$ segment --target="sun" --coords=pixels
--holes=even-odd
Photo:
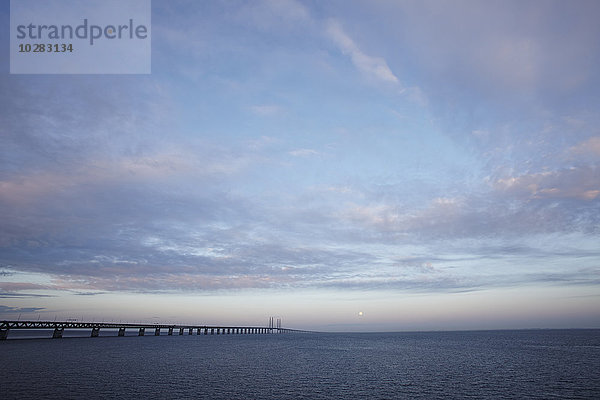
[[[363,316],[363,312],[361,311],[359,311],[358,314],[359,317],[362,317]]]

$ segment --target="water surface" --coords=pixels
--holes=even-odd
[[[536,330],[529,331],[428,332],[420,333],[317,334],[162,336],[7,340],[0,343],[0,398],[7,399],[137,397],[219,399],[429,399],[456,398],[549,399],[553,398],[600,399],[600,330]]]

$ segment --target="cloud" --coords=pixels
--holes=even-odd
[[[29,293],[17,292],[0,292],[0,298],[14,299],[33,298],[37,298],[56,297],[53,295],[33,294]]]
[[[418,232],[422,233],[426,231],[438,232],[444,235],[450,234],[447,229],[459,228],[458,220],[464,218],[465,210],[464,201],[454,198],[435,198],[423,207],[408,210],[400,206],[387,203],[366,206],[354,205],[347,208],[337,215],[343,219],[347,219],[361,224],[377,231],[405,235]]]
[[[251,154],[237,155],[228,150],[207,146],[199,151],[194,152],[192,147],[188,150],[149,154],[144,156],[107,159],[90,159],[86,164],[78,163],[67,169],[61,169],[41,171],[26,171],[0,180],[0,208],[9,214],[11,209],[13,216],[6,216],[5,224],[17,221],[17,216],[36,207],[49,213],[54,212],[61,213],[65,212],[61,204],[73,202],[72,212],[88,209],[95,204],[99,213],[111,203],[118,208],[127,209],[127,204],[138,203],[146,210],[154,206],[144,205],[138,196],[149,195],[153,187],[160,185],[175,188],[186,180],[205,184],[220,178],[241,173],[256,161]],[[0,246],[8,233],[8,232],[0,233]],[[106,198],[104,193],[113,192],[113,199]],[[167,193],[155,193],[166,201]],[[194,191],[193,187],[177,190]],[[115,203],[116,198],[124,202],[120,205]],[[134,212],[128,216],[124,215],[126,219],[133,216]]]
[[[583,268],[595,262],[599,223],[598,146],[593,115],[532,104],[513,114],[504,112],[513,102],[490,108],[484,100],[502,93],[531,100],[531,93],[560,93],[559,102],[596,98],[583,96],[592,70],[582,63],[581,49],[595,49],[588,33],[573,30],[573,18],[565,18],[566,37],[546,25],[557,13],[553,2],[544,10],[519,3],[496,4],[404,2],[347,3],[348,10],[328,21],[330,6],[310,8],[296,1],[265,1],[242,4],[219,3],[185,13],[159,3],[166,16],[156,22],[167,35],[156,50],[159,62],[193,72],[194,82],[176,73],[143,77],[18,78],[0,77],[0,92],[11,94],[0,101],[0,223],[0,261],[11,266],[7,280],[18,280],[21,272],[44,273],[46,284],[15,282],[0,287],[0,296],[9,298],[64,291],[80,296],[116,292],[186,292],[321,288],[414,291],[463,291],[540,282],[546,274],[552,282],[595,282],[594,271]],[[350,79],[331,79],[332,49],[339,49],[354,72],[397,89],[395,97],[354,88]],[[374,26],[359,12],[352,21],[352,8],[369,8],[381,23]],[[176,17],[186,22],[180,30],[165,29]],[[404,90],[390,66],[401,65]],[[376,14],[383,3],[400,12]],[[180,38],[200,37],[188,50]],[[552,53],[551,37],[558,40],[557,54]],[[390,109],[402,116],[401,120],[389,116]],[[328,148],[326,157],[316,149]]]
[[[596,136],[588,139],[574,146],[569,149],[570,153],[575,156],[582,155],[591,155],[600,156],[600,136]]]
[[[297,149],[289,152],[289,154],[295,157],[307,157],[321,154],[315,150],[311,149]]]
[[[26,282],[0,282],[0,290],[7,293],[18,292],[25,290],[42,290],[47,289],[50,287],[47,285],[38,284]]]
[[[499,191],[516,196],[524,196],[535,199],[567,199],[572,198],[587,201],[592,201],[600,196],[600,173],[598,169],[594,167],[574,167],[569,169],[529,174],[501,179],[495,182],[494,187]]]
[[[399,80],[392,72],[383,58],[370,56],[364,53],[344,31],[338,21],[331,20],[327,23],[326,32],[330,38],[340,49],[344,54],[349,55],[355,67],[367,76],[385,83],[398,84]]]
[[[8,313],[12,314],[21,313],[25,314],[26,313],[37,313],[47,309],[43,307],[14,307],[2,305],[0,305],[0,314],[8,314]]]
[[[410,46],[410,52],[419,59],[419,66],[445,78],[445,84],[458,83],[482,90],[527,92],[562,93],[582,86],[594,73],[593,69],[597,54],[591,55],[589,51],[600,31],[592,16],[598,13],[598,3],[584,2],[566,12],[563,2],[551,2],[542,10],[533,2],[506,1],[502,2],[475,2],[471,1],[437,2],[419,2],[384,3],[379,12],[395,13],[403,20],[398,25],[400,46]],[[556,18],[560,18],[561,24],[555,24]]]
[[[466,239],[484,242],[496,238],[509,242],[532,235],[547,234],[567,234],[578,232],[588,235],[597,235],[600,218],[596,210],[600,193],[598,189],[598,170],[592,166],[535,174],[530,174],[497,180],[487,189],[483,187],[477,192],[465,192],[457,196],[436,197],[420,204],[408,204],[404,202],[401,190],[391,192],[386,188],[378,188],[371,193],[363,192],[362,196],[354,194],[337,208],[331,211],[331,216],[337,226],[346,226],[344,240],[362,242],[375,242],[388,244],[399,243],[421,245],[428,242],[440,244]]]
[[[29,283],[31,282],[0,282],[0,298],[24,298],[47,297],[52,297],[52,295],[35,293],[27,293],[24,291],[35,290],[41,290],[46,291],[55,289],[52,285]]]

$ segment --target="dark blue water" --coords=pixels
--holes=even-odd
[[[312,334],[118,337],[7,340],[0,343],[0,399],[144,398],[254,399],[416,399],[467,398],[532,399],[600,399],[600,330],[496,331],[363,334]]]

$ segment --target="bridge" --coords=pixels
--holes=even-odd
[[[52,338],[62,338],[65,329],[90,329],[91,333],[90,337],[98,337],[101,329],[118,329],[118,336],[125,336],[126,329],[138,331],[138,336],[144,336],[147,330],[154,333],[154,336],[161,336],[161,330],[166,330],[169,335],[174,335],[176,331],[177,335],[193,335],[195,331],[196,335],[233,334],[270,334],[293,333],[310,333],[310,331],[282,328],[279,319],[275,327],[272,317],[268,327],[254,326],[234,326],[199,325],[177,324],[147,324],[103,322],[88,322],[66,321],[59,322],[53,321],[11,321],[5,320],[0,323],[0,340],[6,340],[10,330],[23,329],[38,329],[53,330]]]

